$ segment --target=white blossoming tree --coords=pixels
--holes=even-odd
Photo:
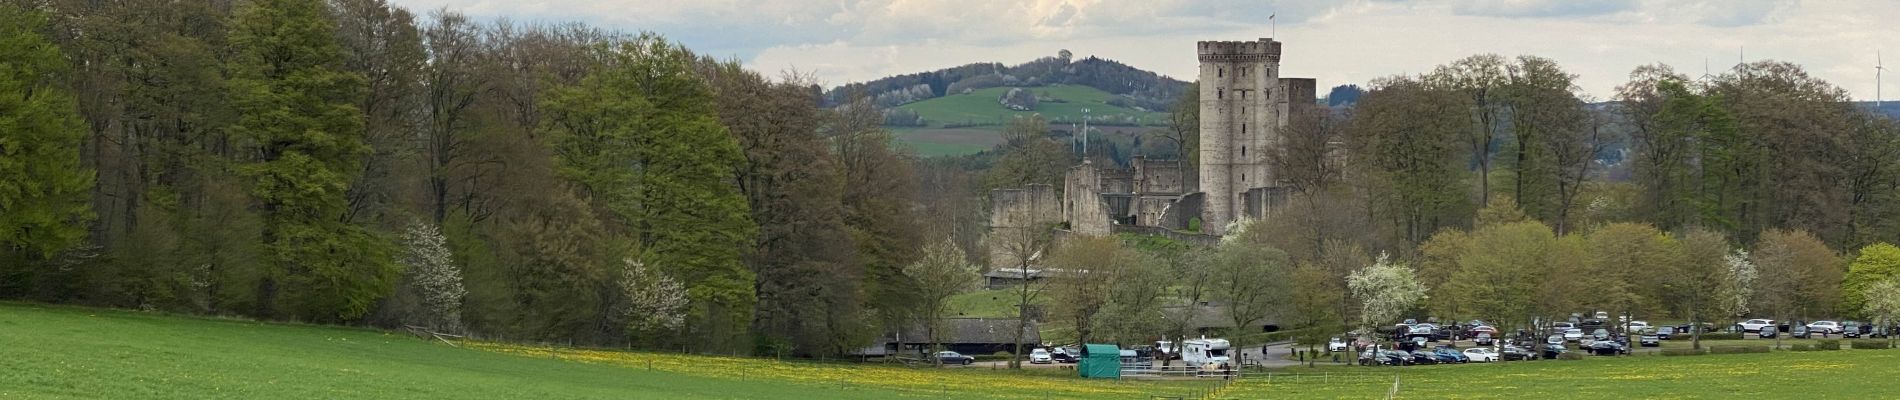
[[[1427,290],[1408,266],[1392,261],[1387,254],[1381,253],[1373,264],[1352,273],[1347,278],[1347,286],[1353,297],[1361,302],[1359,321],[1362,327],[1370,328],[1389,323],[1399,318],[1401,314],[1428,299]]]
[[[633,332],[649,331],[659,329],[669,330],[679,328],[685,320],[688,301],[686,291],[681,283],[657,270],[648,268],[643,263],[627,258],[620,286],[627,300],[618,307],[618,314],[626,321],[628,329]]]
[[[1742,249],[1736,249],[1724,257],[1729,270],[1730,283],[1724,290],[1725,295],[1723,308],[1734,316],[1744,316],[1750,312],[1748,305],[1755,293],[1755,284],[1758,273],[1757,267],[1751,260],[1747,251]]]
[[[1900,278],[1890,278],[1874,282],[1867,286],[1863,293],[1865,301],[1862,311],[1868,316],[1874,318],[1879,326],[1889,329],[1897,323],[1894,319],[1896,315],[1900,315]],[[1896,336],[1889,332],[1886,336],[1891,344]]]
[[[402,236],[404,248],[399,261],[404,267],[407,289],[416,297],[421,309],[411,314],[407,323],[439,330],[456,330],[461,328],[460,310],[466,293],[460,269],[454,262],[451,252],[446,246],[446,239],[434,225],[418,221],[411,224]]]

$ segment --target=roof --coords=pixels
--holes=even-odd
[[[1110,344],[1085,344],[1083,347],[1083,355],[1104,355],[1119,356],[1120,349],[1116,345]]]

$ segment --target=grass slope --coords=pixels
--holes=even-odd
[[[997,101],[1010,87],[1001,87],[978,90],[963,94],[953,94],[897,107],[915,111],[927,121],[928,127],[907,127],[894,129],[900,142],[916,150],[918,154],[926,156],[969,154],[989,149],[1001,141],[998,133],[1009,120],[1018,116],[1040,114],[1050,120],[1080,121],[1083,115],[1082,109],[1090,109],[1089,115],[1098,120],[1107,117],[1135,117],[1143,124],[1166,123],[1166,113],[1140,110],[1106,104],[1114,95],[1091,87],[1067,85],[1053,85],[1040,87],[1024,88],[1044,96],[1062,100],[1058,102],[1045,101],[1039,104],[1035,111],[1025,112],[1006,109]],[[946,128],[946,125],[968,125],[960,128]]]
[[[979,124],[1002,125],[1014,117],[1041,113],[1046,119],[1079,121],[1083,115],[1082,109],[1090,109],[1089,115],[1096,118],[1127,116],[1139,118],[1142,123],[1162,123],[1167,119],[1164,113],[1122,107],[1106,104],[1114,95],[1091,87],[1068,85],[1051,85],[1047,86],[1023,88],[1044,97],[1060,100],[1041,102],[1034,111],[1026,112],[1011,110],[1003,107],[997,100],[1011,88],[1001,87],[976,90],[969,93],[953,94],[900,106],[897,108],[915,111],[933,127],[941,127],[947,124]]]
[[[1579,361],[1548,361],[1407,367],[1291,369],[1272,380],[1247,378],[1225,389],[1217,399],[1279,398],[1383,398],[1392,388],[1395,374],[1401,383],[1397,398],[1408,399],[1442,398],[1497,399],[1601,398],[1608,399],[1657,398],[1701,399],[1706,398],[1890,398],[1900,391],[1900,350],[1845,350],[1837,351],[1671,357],[1664,356],[1594,357]]]
[[[1205,382],[1172,383],[1083,381],[1056,370],[1026,372],[888,367],[879,365],[790,362],[743,358],[546,348],[474,343],[462,348],[379,331],[194,318],[132,312],[0,302],[0,398],[167,398],[190,399],[312,398],[333,399],[367,398],[726,399],[871,399],[944,397],[946,391],[961,398],[1112,398],[1147,398],[1152,395],[1178,395],[1205,387]]]

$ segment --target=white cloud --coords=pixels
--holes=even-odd
[[[709,55],[734,56],[767,73],[796,68],[836,84],[977,62],[1018,63],[1070,48],[1079,56],[1096,55],[1189,80],[1195,68],[1192,47],[1196,40],[1248,40],[1271,35],[1266,16],[1278,14],[1278,34],[1287,44],[1283,75],[1319,78],[1321,85],[1362,83],[1376,77],[1429,70],[1432,66],[1475,53],[1533,54],[1554,58],[1579,77],[1584,90],[1603,98],[1637,65],[1662,61],[1685,71],[1699,71],[1705,59],[1717,70],[1731,66],[1743,47],[1750,59],[1772,58],[1804,64],[1811,73],[1867,98],[1873,97],[1873,50],[1883,47],[1898,55],[1900,8],[1889,0],[1620,0],[1595,2],[1559,0],[1332,1],[1186,0],[791,0],[769,1],[709,0],[392,0],[419,11],[444,6],[477,16],[552,21],[580,20],[610,28],[661,32]]]

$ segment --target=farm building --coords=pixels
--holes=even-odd
[[[1011,333],[1018,322],[1015,318],[948,318],[942,323],[940,336],[945,350],[955,351],[967,355],[978,355],[1012,351],[1016,337]],[[927,353],[931,347],[926,331],[920,324],[895,332],[888,332],[876,339],[868,346],[853,353],[866,356],[884,356],[904,354],[919,355]],[[1041,343],[1037,321],[1031,320],[1024,328],[1023,341],[1026,349]]]

